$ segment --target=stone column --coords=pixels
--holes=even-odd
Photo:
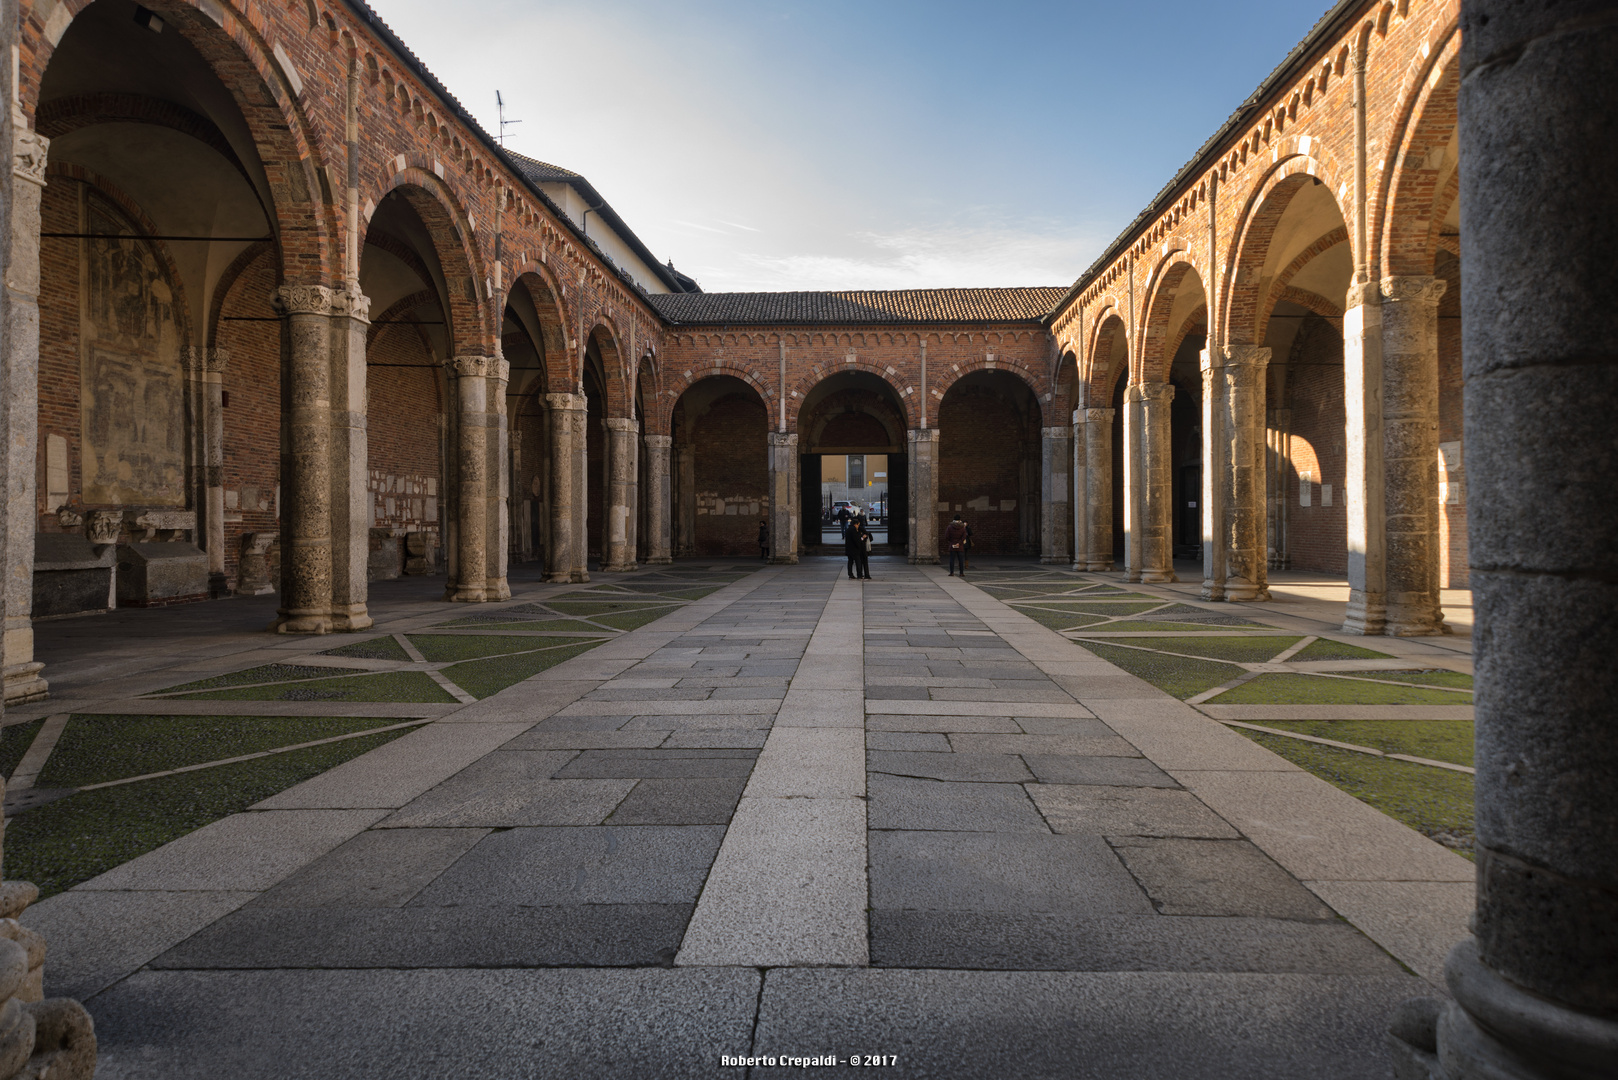
[[[695,555],[695,500],[694,451],[690,445],[683,445],[674,449],[675,482],[674,533],[675,557],[689,557]]]
[[[602,568],[604,572],[628,571],[637,568],[630,519],[634,512],[638,479],[638,424],[633,419],[610,417],[605,419],[608,481],[604,501]]]
[[[914,564],[939,564],[938,503],[938,479],[937,470],[940,439],[938,428],[908,430],[907,436],[910,500],[909,514],[910,538],[908,561]]]
[[[1268,601],[1267,574],[1265,424],[1265,377],[1271,351],[1267,346],[1231,345],[1223,347],[1223,383],[1222,438],[1224,462],[1221,475],[1220,507],[1224,523],[1224,599],[1231,601]]]
[[[223,469],[223,376],[229,361],[228,349],[206,348],[194,360],[201,383],[200,392],[202,439],[202,512],[199,516],[203,543],[208,557],[209,573],[209,596],[218,598],[228,594],[225,577],[226,551],[224,512],[225,508]]]
[[[1443,279],[1428,276],[1384,277],[1381,282],[1383,381],[1384,488],[1386,581],[1384,634],[1407,636],[1439,634],[1449,630],[1442,620],[1439,591],[1438,414],[1438,304],[1448,285]]]
[[[1130,582],[1141,582],[1142,534],[1144,511],[1142,492],[1142,426],[1141,387],[1137,384],[1126,386],[1124,426],[1124,483],[1125,579]]]
[[[285,408],[282,489],[281,604],[273,629],[281,633],[326,633],[331,631],[332,570],[331,367],[331,329],[332,291],[320,285],[284,286],[276,293],[275,306],[283,318]]]
[[[1040,528],[1041,562],[1048,564],[1070,564],[1072,560],[1070,469],[1073,458],[1072,444],[1073,430],[1070,426],[1042,428],[1040,484],[1041,489]]]
[[[1086,551],[1088,542],[1087,491],[1087,440],[1090,436],[1087,409],[1075,409],[1072,415],[1071,440],[1071,517],[1070,522],[1073,556],[1070,567],[1074,572],[1086,569]]]
[[[574,582],[576,567],[584,558],[583,552],[576,549],[576,522],[584,516],[583,492],[575,486],[578,460],[586,453],[584,441],[587,404],[583,394],[545,394],[550,445],[549,462],[551,466],[549,520],[550,542],[547,547],[544,580],[550,582]]]
[[[0,364],[0,387],[3,391],[4,461],[6,484],[3,533],[4,601],[3,671],[5,703],[13,705],[46,699],[49,685],[41,674],[43,664],[35,660],[31,612],[36,500],[39,346],[39,258],[40,204],[45,181],[48,140],[28,129],[19,109],[11,107],[6,125],[10,136],[11,170],[0,184],[5,193],[3,236],[3,279],[0,283]],[[15,7],[9,7],[12,25],[6,33],[15,36]]]
[[[1085,446],[1086,456],[1086,489],[1085,493],[1087,532],[1085,539],[1084,569],[1091,571],[1110,571],[1114,568],[1113,547],[1113,425],[1117,411],[1112,408],[1092,408],[1085,410],[1087,431]]]
[[[770,563],[793,564],[798,563],[800,501],[799,496],[800,470],[797,433],[769,432],[768,436],[770,505],[769,509]]]
[[[1148,584],[1178,581],[1173,566],[1172,525],[1174,508],[1171,421],[1171,405],[1176,389],[1170,382],[1141,384],[1140,391],[1141,428],[1139,459],[1141,463],[1140,488],[1140,580]]]
[[[1202,382],[1201,424],[1202,428],[1202,461],[1199,517],[1201,524],[1201,542],[1204,572],[1201,598],[1210,601],[1225,600],[1226,560],[1225,529],[1222,504],[1223,478],[1227,463],[1224,427],[1226,385],[1222,362],[1223,350],[1205,348],[1199,356]]]
[[[485,600],[492,601],[508,599],[511,594],[507,578],[510,542],[510,511],[512,484],[512,460],[506,395],[510,370],[509,362],[501,356],[488,360],[486,380],[486,432],[485,455],[486,464],[485,523]]]
[[[369,299],[354,285],[334,294],[331,321],[331,423],[332,591],[330,606],[333,631],[360,631],[374,625],[368,611],[369,533],[372,501],[368,486],[368,446],[366,341],[369,329]]]
[[[1611,498],[1611,464],[1618,455],[1618,347],[1610,309],[1618,288],[1618,202],[1613,189],[1618,144],[1591,136],[1598,118],[1618,114],[1618,83],[1610,77],[1618,46],[1618,4],[1581,4],[1575,16],[1559,5],[1463,0],[1459,101],[1460,197],[1466,232],[1462,290],[1471,580],[1476,616],[1477,907],[1473,935],[1450,954],[1446,974],[1453,1001],[1443,1005],[1431,1061],[1433,1001],[1423,1015],[1400,1017],[1406,1062],[1441,1077],[1583,1080],[1612,1076],[1618,1057],[1618,730],[1612,719],[1618,688],[1618,587],[1611,569],[1618,543],[1618,504]]]
[[[454,374],[454,398],[457,416],[455,475],[458,492],[455,571],[446,584],[446,599],[457,602],[483,602],[487,597],[488,562],[486,521],[488,492],[487,429],[489,357],[461,356],[452,359],[449,365]]]
[[[645,494],[646,516],[646,564],[651,565],[664,565],[672,562],[670,453],[673,439],[666,435],[645,435],[643,441],[646,458],[646,479],[648,490]]]
[[[1348,291],[1343,325],[1346,434],[1347,438],[1344,495],[1347,520],[1347,575],[1350,591],[1343,628],[1346,633],[1381,635],[1385,622],[1385,548],[1382,401],[1383,374],[1381,308],[1379,286],[1356,283]]]

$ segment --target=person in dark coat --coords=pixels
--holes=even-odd
[[[851,517],[848,505],[844,505],[839,507],[834,519],[837,523],[839,527],[840,533],[846,543],[848,535],[849,522]]]
[[[949,576],[956,576],[958,565],[961,577],[965,575],[965,550],[969,535],[969,530],[958,512],[945,531],[944,539],[949,555]]]
[[[848,524],[844,544],[849,579],[869,579],[868,556],[866,545],[869,534],[865,529],[862,522],[857,517]]]
[[[768,561],[769,553],[769,530],[767,517],[761,517],[758,530],[758,543],[761,555],[761,560]]]

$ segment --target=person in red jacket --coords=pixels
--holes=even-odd
[[[944,538],[949,555],[949,576],[955,576],[958,565],[962,577],[965,573],[965,547],[969,531],[958,512],[945,531]]]

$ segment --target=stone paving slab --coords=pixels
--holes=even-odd
[[[952,833],[878,830],[870,836],[871,905],[874,910],[945,911],[1028,914],[1057,913],[1078,916],[1151,914],[1151,904],[1100,837],[1023,833]]]

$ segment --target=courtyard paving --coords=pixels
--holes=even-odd
[[[777,1076],[803,1071],[791,1058],[880,1059],[883,1074],[912,1077],[1386,1077],[1383,1035],[1393,1005],[1439,984],[1442,955],[1464,934],[1474,868],[1467,859],[1271,748],[1326,744],[1236,727],[1216,698],[1275,674],[1381,696],[1448,694],[1436,703],[1334,701],[1329,709],[1456,709],[1465,689],[1407,673],[1465,670],[1463,649],[1443,663],[1402,642],[1377,657],[1288,661],[1333,636],[1309,608],[1240,609],[1025,562],[982,563],[967,582],[895,559],[873,559],[873,581],[852,582],[831,559],[789,567],[685,562],[571,587],[516,580],[512,601],[468,609],[436,601],[437,582],[390,583],[374,590],[375,631],[329,639],[275,639],[258,632],[274,605],[245,600],[41,626],[55,698],[6,715],[15,818],[7,837],[8,877],[70,863],[23,921],[48,935],[47,992],[86,998],[102,1043],[101,1077]],[[97,812],[122,841],[89,858]],[[179,827],[141,818],[147,805],[170,807]],[[1319,722],[1409,719],[1358,713]]]

